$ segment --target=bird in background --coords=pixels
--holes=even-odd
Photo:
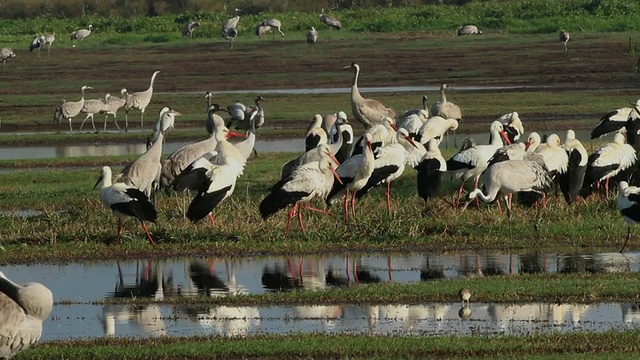
[[[311,27],[308,31],[306,35],[306,39],[309,46],[314,45],[318,42],[318,34],[317,30],[313,27]]]
[[[563,47],[563,54],[566,55],[568,51],[567,44],[570,39],[570,33],[564,30],[561,30],[559,34],[559,40],[560,40]]]
[[[0,49],[0,61],[2,61],[3,65],[3,75],[7,74],[6,73],[6,64],[7,60],[8,60],[15,57],[16,56],[12,49],[10,48],[5,47],[5,48]]]

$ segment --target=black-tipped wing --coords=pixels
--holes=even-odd
[[[225,198],[232,185],[228,186],[213,192],[201,192],[196,195],[190,204],[186,214],[188,219],[195,223],[205,217],[216,208],[219,203]]]
[[[189,167],[176,177],[172,185],[175,191],[182,191],[186,189],[199,191],[203,191],[208,188],[210,183],[210,179],[206,175],[208,169],[202,168],[193,169],[190,165]]]
[[[356,192],[356,199],[359,199],[374,188],[376,186],[380,184],[388,177],[392,174],[399,170],[399,167],[395,165],[388,165],[375,169],[364,187]]]
[[[111,204],[110,207],[113,210],[126,215],[134,217],[141,221],[150,221],[155,223],[157,220],[157,212],[153,204],[150,202],[145,194],[139,190],[131,187],[124,192],[133,199],[129,201]]]
[[[272,192],[263,199],[259,206],[261,216],[265,219],[288,206],[293,204],[305,197],[310,195],[310,193],[304,192],[289,192],[282,190],[281,185],[271,191]]]
[[[600,137],[609,133],[614,132],[620,129],[626,125],[626,121],[619,121],[611,120],[612,116],[618,115],[618,111],[613,111],[608,113],[601,118],[599,124],[592,130],[591,135],[591,139],[594,139]]]

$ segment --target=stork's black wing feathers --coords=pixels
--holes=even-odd
[[[190,204],[186,214],[187,218],[194,223],[205,217],[216,208],[219,203],[224,199],[227,193],[231,189],[231,185],[228,186],[213,192],[201,191],[196,195]]]
[[[389,176],[397,171],[398,171],[399,167],[395,165],[388,165],[375,169],[364,187],[356,192],[356,198],[358,200],[376,186],[380,184]]]

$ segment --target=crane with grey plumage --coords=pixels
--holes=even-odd
[[[72,131],[72,125],[71,123],[72,119],[80,113],[84,105],[85,99],[84,100],[85,90],[94,88],[85,85],[81,89],[81,100],[74,102],[64,102],[58,103],[54,116],[54,120],[60,122],[66,119],[69,123],[70,131]]]
[[[39,35],[34,38],[30,44],[29,49],[30,53],[34,52],[32,51],[34,50],[38,50],[38,54],[40,54],[40,50],[42,46],[46,43],[46,37],[43,35]]]
[[[332,29],[341,30],[341,25],[340,21],[335,18],[324,14],[324,9],[322,9],[321,13],[319,16],[320,20],[324,23],[329,26],[330,30]]]
[[[559,33],[559,38],[562,44],[563,48],[563,54],[567,55],[566,54],[568,50],[567,45],[567,44],[570,39],[570,35],[567,31],[563,30],[562,29]]]
[[[264,110],[261,104],[262,102],[266,102],[266,99],[260,95],[254,99],[255,106],[247,106],[237,101],[228,106],[227,109],[232,118],[227,122],[226,126],[231,129],[235,121],[235,127],[247,131],[251,129],[252,127],[259,128],[264,124]]]
[[[50,51],[52,44],[55,40],[55,32],[48,34],[45,36],[45,42],[47,46],[48,54],[50,57]]]
[[[8,59],[13,58],[16,56],[12,49],[10,48],[5,48],[7,47],[0,49],[0,61],[2,61],[3,65],[3,75],[6,74],[6,63]]]
[[[87,119],[91,118],[91,122],[93,127],[94,132],[98,133],[94,122],[94,115],[100,113],[104,111],[105,103],[100,99],[86,99],[81,109],[81,113],[86,113],[87,115],[80,125],[78,132],[80,132],[83,126]]]
[[[122,98],[117,97],[115,96],[111,96],[109,93],[105,94],[104,107],[105,116],[104,129],[106,132],[107,123],[107,119],[108,115],[112,115],[114,118],[114,122],[119,131],[121,129],[117,123],[116,114],[117,116],[117,111],[125,105],[126,101],[124,97],[127,92],[127,89],[122,89],[121,92]]]
[[[182,33],[182,37],[186,37],[188,36],[191,40],[193,35],[194,30],[200,26],[200,23],[196,21],[190,21],[184,25],[181,32]]]
[[[90,24],[87,29],[83,28],[82,28],[72,32],[70,37],[72,41],[75,40],[82,40],[90,35],[94,27]]]
[[[482,34],[482,30],[481,32],[476,25],[464,25],[458,29],[457,34],[458,36],[469,35],[473,35]]]
[[[233,50],[233,42],[238,33],[237,27],[238,21],[239,23],[240,18],[239,14],[241,10],[237,8],[235,10],[236,16],[228,20],[222,27],[221,32],[221,36],[225,38],[229,41],[230,47]]]
[[[143,192],[149,199],[153,190],[156,190],[159,185],[162,166],[161,160],[162,154],[162,147],[164,136],[164,132],[168,127],[163,130],[160,126],[160,130],[157,134],[153,143],[144,154],[139,157],[132,163],[124,168],[116,182],[123,182]],[[168,124],[173,122],[175,117],[181,114],[168,108],[163,108],[159,118],[160,124]]]
[[[260,25],[263,26],[269,26],[267,27],[273,28],[280,33],[283,38],[284,34],[281,30],[281,23],[278,19],[274,18],[269,18],[263,20]]]
[[[8,359],[20,352],[29,348],[39,341],[42,333],[42,324],[48,318],[53,306],[53,294],[47,287],[39,283],[18,284],[7,278],[1,271],[0,273],[0,359]]]
[[[441,100],[433,104],[431,108],[431,116],[441,116],[445,118],[452,118],[461,121],[462,119],[462,113],[460,107],[454,103],[447,101],[445,90],[454,89],[446,83],[442,84],[440,88]]]
[[[124,107],[125,111],[125,132],[128,131],[128,112],[132,109],[139,109],[141,112],[141,129],[144,128],[143,124],[143,120],[144,112],[146,108],[149,104],[151,100],[153,93],[153,87],[156,77],[161,71],[155,71],[152,75],[150,82],[149,88],[143,91],[130,94],[127,92],[123,92],[124,97],[126,100]]]
[[[310,46],[316,44],[318,40],[318,34],[317,30],[313,27],[311,27],[306,34],[306,38],[307,42]]]
[[[351,100],[352,110],[354,117],[368,128],[375,124],[384,122],[386,117],[391,118],[395,124],[396,114],[394,110],[385,106],[380,102],[376,100],[363,98],[359,92],[358,83],[358,79],[360,72],[360,66],[354,62],[352,64],[344,67],[344,69],[354,69],[354,76],[351,89]]]
[[[256,27],[255,33],[258,38],[260,38],[267,34],[267,33],[271,31],[271,27],[266,25],[258,24]]]

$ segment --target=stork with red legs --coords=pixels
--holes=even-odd
[[[342,182],[334,182],[333,187],[326,200],[328,206],[333,203],[338,196],[344,192],[344,201],[345,223],[348,223],[349,215],[349,199],[351,203],[352,216],[355,218],[355,212],[356,192],[364,187],[373,173],[375,160],[372,147],[370,134],[365,134],[365,140],[363,143],[363,154],[355,155],[351,157],[341,164],[336,171]],[[349,191],[353,192],[350,200],[349,198]]]
[[[137,218],[144,230],[148,238],[149,242],[153,245],[155,244],[144,221],[150,221],[155,223],[157,219],[157,212],[154,206],[143,192],[130,185],[123,183],[112,183],[112,172],[109,166],[103,166],[100,176],[94,187],[94,188],[101,184],[100,193],[100,199],[105,207],[111,209],[118,219],[117,237],[116,242],[121,243],[122,218],[129,216]]]
[[[406,160],[406,151],[411,147],[416,147],[416,144],[410,136],[406,129],[399,129],[396,136],[396,141],[389,145],[377,149],[374,153],[374,169],[372,173],[364,187],[356,192],[356,200],[358,200],[375,187],[383,183],[387,184],[385,193],[387,209],[391,214],[390,189],[390,185],[392,181],[400,177],[404,171]]]
[[[599,147],[589,157],[585,177],[580,195],[584,197],[588,196],[591,192],[591,186],[595,183],[598,188],[601,181],[605,181],[605,192],[608,196],[609,190],[609,179],[630,168],[635,164],[637,159],[635,149],[630,145],[625,143],[625,139],[623,134],[617,133],[614,137],[613,142],[605,144]]]
[[[271,193],[264,198],[260,204],[259,209],[262,217],[265,219],[290,205],[294,205],[288,214],[288,220],[285,234],[288,234],[291,218],[297,214],[298,220],[303,234],[305,234],[301,209],[297,209],[301,203],[304,203],[306,208],[310,210],[328,214],[334,216],[330,212],[312,207],[308,204],[312,199],[317,198],[324,200],[331,190],[333,185],[333,177],[339,181],[341,181],[334,167],[337,161],[333,155],[327,150],[319,161],[310,162],[301,166],[297,169],[287,178],[279,181],[272,188]]]
[[[457,193],[456,204],[458,204],[465,184],[468,179],[474,178],[474,188],[478,188],[478,181],[481,174],[487,167],[489,161],[497,150],[503,146],[503,139],[509,145],[508,137],[504,131],[503,126],[499,121],[494,121],[490,127],[490,144],[486,145],[479,145],[460,151],[448,160],[446,164],[447,168],[447,172],[459,178],[462,178],[462,183]]]

